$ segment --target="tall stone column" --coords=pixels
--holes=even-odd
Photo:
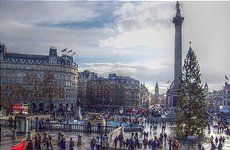
[[[179,5],[180,6],[179,2],[177,2],[176,7],[176,15],[173,19],[173,22],[175,26],[175,47],[174,64],[174,88],[173,86],[174,91],[178,91],[180,82],[180,79],[182,67],[182,33],[181,28],[182,30],[182,24],[184,19],[185,18],[181,16]]]
[[[185,18],[181,16],[180,9],[180,5],[178,1],[177,0],[176,9],[176,15],[177,16],[173,17],[173,22],[175,26],[175,43],[174,66],[174,81],[172,89],[173,97],[172,95],[172,100],[173,106],[176,106],[177,93],[178,93],[180,83],[180,79],[182,68],[182,24],[184,19]]]

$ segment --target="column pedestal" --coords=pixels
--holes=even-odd
[[[32,132],[31,131],[27,131],[27,141],[33,140],[32,139]]]
[[[13,129],[12,132],[12,139],[15,140],[17,139],[17,130]]]
[[[77,145],[82,145],[82,141],[81,140],[82,136],[80,135],[78,135],[78,140]]]

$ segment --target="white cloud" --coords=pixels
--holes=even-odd
[[[77,2],[73,1],[69,2],[43,2],[39,1],[35,2],[31,2],[0,1],[0,15],[1,19],[0,28],[1,42],[5,43],[9,52],[14,52],[43,54],[47,54],[50,46],[55,45],[59,50],[66,48],[77,50],[81,58],[86,60],[80,63],[81,69],[89,69],[104,75],[111,73],[115,73],[132,76],[149,85],[158,81],[163,87],[166,81],[172,81],[173,76],[174,48],[174,26],[172,23],[172,18],[175,14],[175,2]],[[230,20],[228,15],[230,14],[230,2],[181,2],[181,10],[182,14],[185,18],[183,25],[183,60],[188,50],[188,42],[192,40],[192,45],[198,57],[199,63],[201,67],[202,79],[210,84],[210,89],[221,89],[224,81],[224,74],[230,75],[229,64],[230,66],[230,27]],[[100,28],[93,25],[87,28],[79,29],[81,28],[56,27],[52,25],[58,24],[75,22],[82,23],[87,21],[92,22],[96,20],[103,24]],[[113,18],[108,22],[104,21],[105,17],[103,14],[110,14],[107,16]],[[85,63],[89,60],[88,64]]]
[[[1,11],[0,9],[1,14],[0,15],[2,19],[10,19],[21,23],[30,24],[48,24],[53,25],[58,23],[75,22],[79,22],[86,21],[99,16],[99,14],[98,13],[94,11],[94,3],[90,3],[84,2],[57,2],[47,1],[49,2],[40,1],[32,2],[34,1],[24,2],[26,1],[11,2],[7,2],[3,1],[2,3],[1,1]]]
[[[145,2],[139,3],[127,2],[129,3],[124,3],[121,7],[114,12],[116,19],[115,24],[111,28],[111,29],[106,31],[112,32],[107,39],[101,41],[100,45],[103,47],[124,48],[137,47],[150,47],[153,49],[167,49],[171,48],[172,44],[168,44],[168,42],[173,40],[172,30],[172,26],[170,26],[171,22],[170,18],[170,14],[172,14],[172,9],[169,9],[170,3],[163,3]]]

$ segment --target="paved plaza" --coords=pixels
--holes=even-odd
[[[73,138],[75,144],[75,148],[73,149],[80,150],[90,150],[90,142],[93,136],[94,137],[99,136],[99,134],[88,134],[80,132],[63,132],[66,140],[67,149],[69,149],[69,142],[70,138]],[[18,140],[13,140],[9,138],[7,139],[3,139],[0,143],[0,149],[2,150],[6,150],[11,149],[12,146],[18,144],[22,141],[23,141],[27,140],[25,135],[23,136],[18,136]],[[229,150],[230,148],[230,138],[227,136],[223,134],[218,134],[212,129],[210,134],[207,133],[207,137],[210,137],[212,134],[214,138],[216,137],[225,136],[225,143],[223,147],[223,150]],[[148,139],[149,138],[154,138],[154,136],[160,137],[159,136],[161,132],[161,127],[159,123],[157,126],[157,130],[153,131],[153,129],[150,133],[150,128],[149,124],[146,124],[144,130],[149,133]],[[53,148],[56,150],[59,150],[57,140],[58,138],[57,131],[52,130],[54,131],[43,131],[48,133],[48,135],[51,135],[52,139]],[[196,150],[197,148],[197,143],[193,143],[191,140],[191,142],[181,143],[181,150]],[[166,132],[170,137],[173,133],[173,129],[172,131],[171,128],[169,124],[167,124],[165,133]],[[210,148],[210,144],[207,139],[207,141],[206,142],[201,144],[205,147],[205,150],[209,150]],[[79,135],[83,136],[82,137],[82,145],[77,146],[78,136]],[[144,135],[139,132],[138,134],[140,143],[142,143],[144,137],[142,136]],[[167,141],[163,143],[163,149],[167,150],[168,149],[168,141]],[[124,139],[129,138],[131,137],[131,133],[126,132],[125,135]],[[36,133],[34,131],[32,134],[33,140]],[[3,128],[3,132],[5,130],[9,130],[9,128]],[[142,148],[138,148],[138,150],[143,149],[144,149],[143,146]],[[45,149],[45,146],[43,145],[42,149]],[[113,146],[111,149],[114,149],[114,143]],[[147,149],[152,149],[148,147],[147,147]],[[128,148],[124,148],[122,149],[126,149]]]

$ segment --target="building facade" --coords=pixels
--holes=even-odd
[[[77,94],[77,85],[79,76],[77,64],[73,60],[73,56],[66,55],[58,56],[57,54],[57,50],[54,46],[49,49],[49,55],[36,55],[26,54],[12,53],[8,53],[5,45],[1,43],[0,48],[0,68],[1,70],[0,74],[1,80],[0,79],[1,87],[1,100],[5,105],[9,105],[15,103],[27,103],[31,112],[59,111],[69,110],[73,110],[76,104]]]
[[[82,106],[86,106],[87,104],[87,85],[88,81],[92,80],[96,80],[98,78],[98,74],[97,73],[86,70],[82,72],[79,72],[79,76],[78,89],[78,99],[80,102]]]
[[[230,113],[230,83],[229,85],[226,81],[224,86],[222,90],[217,90],[210,92],[209,93],[206,89],[205,91],[206,95],[205,93],[205,98],[207,105],[207,110],[213,112],[219,112],[224,110],[228,110]],[[209,88],[208,87],[207,82],[205,85],[205,89]]]
[[[152,103],[152,99],[151,94],[147,87],[146,88],[145,84],[141,84],[141,100],[142,104],[141,102],[142,107],[146,108],[150,108],[149,107]]]
[[[222,98],[223,96],[223,101],[222,105],[227,107],[230,108],[230,83],[229,85],[226,81],[223,89],[223,94]]]
[[[137,80],[130,77],[117,76],[116,74],[111,74],[107,77],[109,78],[98,77],[94,79],[89,80],[87,83],[86,88],[86,92],[87,98],[86,105],[99,105],[115,107],[134,107],[141,106],[141,98],[140,100],[141,89],[140,82]]]

